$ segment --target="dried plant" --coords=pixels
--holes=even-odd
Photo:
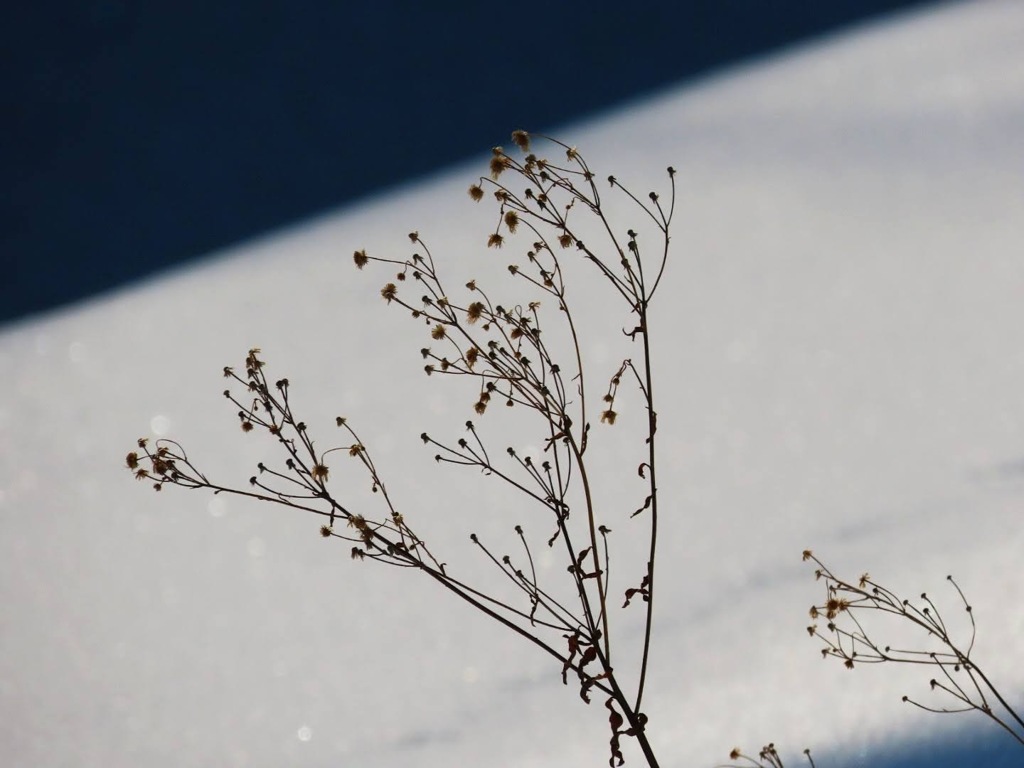
[[[414,529],[416,513],[401,512],[367,444],[344,416],[334,421],[343,436],[322,450],[294,409],[289,379],[269,379],[260,349],[250,349],[241,372],[223,368],[230,387],[222,393],[233,405],[243,433],[267,433],[279,447],[278,460],[258,464],[247,485],[235,486],[211,479],[175,440],[141,440],[127,458],[128,469],[159,491],[167,485],[236,495],[314,514],[321,519],[320,535],[349,542],[351,558],[415,570],[557,660],[563,683],[572,678],[584,703],[600,694],[609,722],[609,766],[623,765],[622,737],[634,739],[649,766],[657,767],[643,704],[651,657],[658,548],[657,415],[652,367],[651,306],[667,264],[675,199],[674,170],[668,167],[668,201],[655,192],[637,198],[612,175],[606,178],[612,192],[638,215],[629,229],[612,220],[593,171],[575,147],[517,130],[511,138],[524,155],[519,160],[498,147],[492,151],[490,174],[468,188],[473,202],[490,194],[497,203],[497,222],[485,245],[499,250],[525,236],[525,262],[507,265],[514,285],[528,293],[524,301],[498,302],[493,291],[472,279],[455,292],[425,241],[416,231],[408,236],[414,251],[408,258],[387,258],[355,250],[355,267],[380,266],[391,272],[379,294],[388,305],[402,308],[425,327],[429,340],[421,351],[425,375],[462,377],[473,382],[472,416],[456,440],[419,435],[438,463],[478,470],[545,514],[543,531],[517,520],[509,528],[520,554],[514,558],[472,532],[468,540],[511,592],[503,592],[456,574]],[[974,617],[958,585],[950,579],[971,621],[967,649],[953,640],[935,604],[924,594],[919,608],[863,575],[856,585],[840,580],[808,551],[827,590],[825,604],[812,608],[812,617],[827,619],[827,633],[812,625],[807,632],[825,642],[823,656],[841,658],[847,664],[892,662],[927,665],[938,671],[930,686],[957,701],[956,709],[930,707],[904,696],[904,701],[933,712],[982,711],[1024,746],[1024,723],[970,656],[974,645]],[[593,290],[570,298],[565,274],[580,264],[592,268],[624,321],[620,341],[634,352],[598,375],[585,360],[583,339],[596,329],[577,320],[578,304],[595,302]],[[616,404],[621,387],[634,388],[642,406],[631,414],[638,427],[638,460],[622,474],[634,478],[636,502],[626,505],[601,497],[596,488],[602,469],[589,452],[602,438],[591,428],[610,429],[623,422]],[[859,617],[867,610],[889,615],[924,632],[940,650],[901,650],[873,641]],[[495,440],[482,425],[491,406],[522,409],[542,456]],[[380,505],[372,510],[338,494],[331,483],[331,468],[340,457],[361,467]],[[634,564],[616,548],[611,525],[641,525],[644,559]],[[731,767],[785,768],[773,743],[753,756],[734,748]],[[642,603],[642,643],[621,651],[623,612],[635,612]],[[560,551],[567,566],[560,581],[536,567],[538,547]],[[532,138],[546,141],[566,158],[555,162],[529,152]],[[623,581],[611,580],[613,554],[626,560]],[[816,767],[808,749],[803,752],[807,764]],[[583,239],[598,236],[599,248]]]
[[[335,421],[345,437],[324,451],[293,409],[290,381],[269,379],[260,349],[249,350],[243,372],[223,369],[231,385],[223,394],[234,406],[242,431],[270,434],[281,450],[277,462],[259,463],[247,486],[237,487],[211,479],[176,441],[141,439],[127,458],[128,468],[159,490],[167,485],[242,496],[312,513],[321,518],[320,534],[350,543],[352,558],[416,570],[553,657],[567,685],[571,675],[585,703],[600,694],[609,721],[609,765],[623,765],[622,738],[634,738],[650,767],[658,764],[648,736],[643,702],[651,656],[659,514],[656,450],[657,415],[652,372],[650,310],[667,262],[675,197],[674,170],[669,168],[667,202],[654,192],[638,198],[610,175],[604,183],[638,215],[631,229],[610,220],[595,175],[575,147],[517,130],[511,138],[524,155],[521,160],[495,147],[490,162],[490,175],[469,187],[470,198],[479,202],[489,191],[498,205],[497,222],[485,245],[496,250],[525,235],[525,261],[507,266],[513,280],[529,294],[524,302],[498,302],[493,291],[471,280],[455,293],[426,243],[415,231],[409,237],[415,252],[407,258],[386,258],[355,251],[355,267],[384,266],[394,275],[380,291],[381,297],[425,325],[428,341],[421,351],[426,375],[460,376],[475,382],[472,416],[481,421],[493,405],[523,409],[544,454],[536,457],[510,444],[497,445],[473,419],[465,422],[463,436],[451,441],[422,433],[437,462],[480,470],[547,514],[542,537],[519,520],[512,527],[522,553],[513,559],[471,532],[470,541],[519,596],[513,600],[460,578],[414,529],[415,515],[400,511],[368,446],[343,416]],[[635,350],[603,374],[599,393],[582,351],[581,329],[565,280],[569,259],[592,267],[623,314],[622,344]],[[598,498],[588,449],[596,442],[594,424],[609,429],[621,421],[615,402],[621,386],[637,390],[643,407],[635,416],[643,436],[636,465],[626,473],[635,478],[637,501],[624,510]],[[331,465],[345,454],[363,466],[383,511],[358,508],[331,487]],[[644,562],[613,584],[609,569],[615,549],[612,528],[633,518],[646,539]],[[639,610],[643,612],[643,639],[630,663],[617,659],[614,613]],[[561,550],[567,564],[562,583],[544,581],[535,566],[537,546]],[[554,162],[529,152],[532,138],[541,138],[565,158]],[[600,248],[583,241],[597,232]]]
[[[952,576],[947,576],[969,621],[970,629],[966,645],[954,638],[938,607],[925,592],[920,595],[921,605],[916,605],[875,581],[865,572],[855,584],[837,577],[809,550],[804,550],[802,560],[816,563],[815,578],[825,582],[826,592],[824,603],[810,607],[810,617],[815,620],[824,618],[827,622],[824,633],[816,623],[807,627],[808,634],[823,641],[822,658],[840,658],[846,668],[851,669],[860,664],[891,663],[921,665],[938,671],[938,676],[930,679],[929,684],[932,691],[946,694],[956,702],[954,708],[927,705],[904,695],[901,700],[926,711],[940,713],[981,712],[1007,732],[1020,746],[1024,746],[1024,721],[998,690],[972,657],[976,636],[976,626],[973,611],[964,593]],[[866,627],[864,615],[869,613],[889,615],[896,621],[899,628],[916,630],[933,649],[897,648],[874,639]],[[786,768],[774,744],[770,742],[754,757],[737,748],[729,754],[733,762],[718,768]],[[804,750],[804,755],[811,768],[816,767],[809,750]]]
[[[981,712],[1008,733],[1019,745],[1024,746],[1024,721],[986,675],[973,657],[976,634],[974,613],[963,592],[951,575],[947,577],[969,622],[970,630],[965,642],[954,637],[937,604],[925,593],[920,594],[920,603],[916,604],[878,583],[865,573],[853,584],[834,575],[810,550],[803,552],[803,560],[816,563],[815,577],[825,582],[826,592],[824,604],[812,606],[810,613],[812,619],[827,621],[823,632],[816,623],[807,627],[808,634],[823,641],[822,656],[839,658],[849,670],[858,665],[887,663],[921,665],[934,674],[929,683],[931,690],[951,698],[955,703],[952,707],[928,705],[904,695],[902,700],[926,711],[940,713]],[[879,641],[867,626],[869,614],[890,616],[901,630],[911,629],[922,637],[919,648],[901,648]]]

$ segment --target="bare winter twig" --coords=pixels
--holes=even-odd
[[[964,642],[954,637],[936,603],[925,593],[921,593],[919,605],[899,596],[864,573],[855,583],[838,578],[808,549],[802,557],[817,564],[816,578],[825,582],[826,596],[824,603],[810,608],[811,619],[826,619],[825,631],[815,623],[807,628],[808,634],[823,641],[822,656],[841,659],[847,668],[852,669],[857,665],[888,663],[918,665],[929,668],[937,674],[929,680],[930,690],[944,694],[955,702],[954,707],[928,705],[904,695],[902,700],[928,712],[947,713],[978,711],[992,720],[1024,747],[1024,721],[982,670],[973,656],[976,634],[976,627],[973,610],[960,587],[951,575],[947,577],[970,624],[969,638]],[[880,642],[867,624],[868,617],[875,615],[889,616],[902,628],[914,628],[931,648],[901,648]]]
[[[247,487],[234,487],[208,478],[177,441],[141,439],[126,461],[138,479],[150,479],[158,491],[168,485],[247,497],[320,516],[322,536],[348,541],[352,557],[418,571],[560,661],[563,682],[572,672],[584,702],[596,691],[604,695],[610,729],[610,765],[623,764],[621,737],[634,737],[650,766],[657,766],[642,707],[651,655],[659,513],[656,450],[657,417],[652,369],[650,307],[666,266],[674,204],[674,169],[668,168],[671,193],[666,204],[652,191],[644,202],[611,176],[610,187],[638,211],[660,240],[652,263],[648,263],[637,229],[619,227],[610,220],[593,172],[577,149],[553,139],[544,139],[564,154],[564,161],[552,161],[530,153],[530,135],[516,130],[512,140],[525,155],[521,160],[496,147],[491,156],[489,178],[482,178],[468,190],[476,202],[489,190],[498,207],[497,223],[486,244],[496,250],[524,234],[529,242],[523,265],[509,264],[508,273],[533,296],[525,303],[501,303],[473,279],[455,295],[428,244],[415,232],[408,237],[416,251],[407,258],[379,257],[358,249],[354,255],[355,266],[380,265],[395,271],[379,293],[387,304],[403,308],[426,327],[430,342],[421,351],[427,376],[462,376],[476,383],[473,415],[480,420],[494,403],[525,410],[544,446],[542,459],[508,445],[496,450],[471,419],[460,438],[446,441],[423,432],[422,443],[435,450],[436,462],[479,469],[527,502],[547,511],[546,545],[563,549],[569,584],[543,584],[535,564],[532,539],[521,522],[514,527],[522,551],[518,557],[499,553],[474,532],[469,539],[521,598],[521,603],[460,579],[414,530],[407,514],[399,512],[368,447],[345,418],[335,420],[345,439],[322,451],[293,409],[289,380],[268,380],[261,351],[253,348],[246,357],[244,374],[223,369],[232,386],[223,395],[233,404],[243,431],[269,433],[282,451],[278,464],[260,462]],[[637,345],[638,355],[625,359],[612,376],[598,406],[589,395],[594,385],[581,350],[581,333],[566,285],[566,260],[571,257],[592,266],[609,287],[628,321],[622,343]],[[635,387],[643,402],[644,457],[636,472],[646,487],[637,510],[612,510],[598,499],[588,453],[594,423],[617,424],[616,398],[622,386]],[[645,605],[644,634],[634,682],[628,685],[612,663],[614,644],[610,571],[614,548],[611,523],[642,515],[649,521],[647,555],[642,574],[625,591],[624,609],[638,596]],[[344,456],[361,464],[384,510],[374,515],[335,495],[330,483],[331,463]],[[604,239],[600,249],[584,243],[583,229]],[[544,303],[551,303],[557,314],[545,314]],[[561,335],[546,332],[554,322]],[[525,186],[514,190],[509,178]]]

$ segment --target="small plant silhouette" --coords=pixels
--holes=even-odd
[[[918,665],[928,668],[936,675],[928,681],[932,691],[945,694],[956,702],[951,709],[944,706],[930,706],[904,695],[902,700],[926,711],[940,713],[980,712],[992,720],[1024,748],[1024,721],[987,676],[972,656],[976,637],[976,626],[973,610],[960,587],[951,575],[947,577],[970,624],[970,634],[965,643],[953,636],[938,606],[926,593],[920,593],[920,604],[916,604],[878,583],[864,572],[855,583],[837,577],[808,549],[802,559],[816,563],[815,577],[825,582],[826,594],[823,604],[812,606],[810,613],[811,619],[827,621],[823,632],[816,623],[807,627],[808,634],[823,641],[822,656],[840,659],[849,670],[858,665],[888,663]],[[865,617],[871,614],[890,616],[902,627],[913,627],[932,648],[899,648],[880,641],[868,629]]]
[[[937,606],[925,592],[920,595],[921,605],[916,605],[863,573],[855,583],[838,577],[809,550],[804,550],[802,559],[816,564],[815,579],[824,580],[826,592],[823,604],[811,606],[810,617],[827,622],[823,631],[816,622],[807,627],[807,634],[824,642],[822,658],[839,658],[846,668],[853,670],[857,665],[886,663],[920,665],[938,672],[928,683],[932,691],[945,694],[957,702],[954,708],[930,706],[904,695],[901,700],[929,712],[946,713],[981,712],[1011,736],[1019,746],[1024,747],[1024,721],[972,657],[977,631],[973,611],[964,593],[951,575],[947,578],[969,620],[970,632],[966,645],[955,638]],[[866,616],[888,616],[899,630],[914,630],[927,647],[897,648],[880,642],[868,631]],[[755,757],[735,748],[730,754],[731,763],[720,768],[786,768],[774,744],[767,744]],[[816,768],[809,750],[804,750],[805,760]]]
[[[650,767],[658,768],[643,704],[649,676],[654,626],[660,503],[657,479],[657,415],[652,358],[652,304],[667,266],[675,198],[675,170],[667,168],[667,200],[654,191],[638,198],[613,175],[604,181],[637,217],[630,227],[613,220],[594,173],[578,149],[552,138],[516,131],[511,135],[521,160],[496,147],[490,159],[490,174],[469,187],[469,197],[478,203],[490,193],[499,210],[485,247],[496,250],[525,239],[524,260],[507,266],[514,285],[528,295],[522,302],[499,301],[491,289],[471,279],[455,291],[419,232],[408,235],[414,252],[406,258],[381,257],[356,249],[352,261],[361,270],[373,264],[391,273],[379,294],[388,305],[401,308],[425,328],[427,340],[420,352],[425,375],[462,377],[474,382],[471,415],[455,440],[419,435],[438,463],[474,469],[501,484],[526,504],[544,510],[544,526],[509,520],[518,555],[513,557],[470,531],[469,542],[511,588],[512,597],[461,577],[414,529],[416,515],[401,512],[366,442],[344,416],[333,425],[342,434],[323,450],[295,409],[288,378],[271,379],[260,348],[249,349],[242,372],[226,366],[224,396],[233,406],[243,433],[265,433],[278,445],[278,459],[258,463],[247,484],[233,485],[209,477],[176,440],[141,438],[126,459],[128,469],[159,491],[167,485],[235,495],[314,514],[323,538],[347,541],[352,559],[415,570],[555,659],[563,684],[573,680],[584,703],[599,695],[609,723],[609,766],[624,764],[622,738],[633,739]],[[952,639],[936,606],[923,594],[920,609],[863,575],[856,585],[837,578],[807,550],[826,586],[826,599],[811,615],[828,620],[825,633],[813,624],[807,632],[825,642],[823,656],[840,658],[847,665],[888,662],[922,664],[939,670],[930,687],[956,699],[957,709],[933,708],[903,697],[920,708],[938,712],[980,710],[1024,745],[1024,723],[973,660],[974,617],[958,585],[950,579],[971,618],[971,638],[965,650]],[[571,295],[566,281],[571,259],[589,267],[604,282],[603,306],[619,308],[624,324],[619,341],[632,352],[596,374],[583,355],[584,338],[596,329],[577,321],[577,306],[595,300],[595,291]],[[601,470],[591,459],[592,448],[625,420],[636,424],[637,460],[624,471],[637,500],[627,506],[601,498],[595,487]],[[937,651],[897,650],[872,640],[858,617],[868,611],[889,614],[924,631],[944,648]],[[540,454],[494,440],[481,424],[494,406],[522,410]],[[379,502],[373,511],[337,494],[331,483],[331,467],[339,460],[357,462]],[[610,568],[616,549],[612,525],[642,525],[643,562],[626,561],[613,582]],[[785,768],[774,743],[752,755],[733,749],[730,766]],[[642,611],[642,640],[635,649],[620,650],[622,614]],[[558,579],[537,569],[537,548],[560,551],[566,565]],[[622,387],[633,389],[641,405],[626,420],[616,405]],[[534,139],[556,149],[565,159],[553,162],[530,152]],[[803,758],[815,768],[809,749]]]
[[[408,236],[416,252],[407,258],[385,258],[355,251],[354,266],[381,265],[395,272],[379,293],[387,304],[403,308],[426,327],[429,343],[421,351],[426,375],[464,376],[477,383],[472,415],[481,420],[493,405],[525,409],[545,449],[536,457],[512,445],[494,445],[472,419],[465,422],[463,436],[451,442],[423,433],[421,441],[435,451],[436,462],[478,469],[547,511],[547,530],[539,545],[564,551],[566,585],[541,580],[535,565],[536,536],[518,521],[513,528],[522,552],[517,558],[499,552],[473,532],[468,539],[518,591],[521,602],[512,602],[458,578],[415,531],[408,515],[400,513],[366,443],[344,417],[336,418],[345,442],[321,451],[293,407],[289,380],[268,378],[260,349],[249,350],[242,373],[226,367],[222,373],[234,385],[223,393],[234,406],[243,432],[267,432],[283,450],[283,464],[259,463],[246,488],[222,484],[208,477],[175,440],[140,441],[126,462],[138,479],[151,479],[158,491],[166,485],[240,495],[313,513],[322,519],[321,535],[348,541],[352,558],[415,569],[558,660],[563,683],[573,678],[585,703],[600,694],[609,721],[609,764],[623,764],[622,738],[634,738],[650,766],[658,765],[647,734],[647,717],[642,707],[649,670],[654,613],[659,510],[656,443],[657,419],[652,371],[650,309],[666,266],[674,206],[674,169],[668,168],[668,202],[654,191],[641,200],[610,175],[605,183],[634,206],[643,222],[634,228],[619,227],[608,218],[596,176],[575,147],[540,136],[565,156],[560,163],[530,153],[531,135],[517,130],[511,138],[525,156],[518,160],[499,147],[492,151],[489,176],[470,186],[469,197],[480,202],[489,191],[498,205],[498,220],[485,245],[497,250],[524,233],[528,242],[523,265],[509,264],[508,273],[532,294],[524,303],[502,303],[475,281],[466,282],[457,299],[425,241],[415,232]],[[581,333],[565,281],[565,261],[571,257],[587,263],[602,277],[629,321],[622,340],[638,349],[607,372],[599,395],[581,349]],[[616,395],[627,384],[638,389],[644,408],[638,416],[644,436],[636,473],[641,490],[637,509],[609,509],[596,497],[588,451],[595,440],[592,426],[617,424]],[[639,573],[611,595],[612,524],[646,516],[647,555]],[[612,663],[614,640],[612,614],[638,602],[644,614],[644,637],[630,686]],[[381,515],[353,507],[330,487],[330,463],[344,454],[362,465],[384,508]],[[638,230],[644,226],[655,234],[654,257],[647,256]],[[604,236],[601,249],[585,244],[583,231]],[[525,187],[517,191],[509,178]]]

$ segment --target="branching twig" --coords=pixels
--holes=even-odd
[[[810,613],[813,620],[823,618],[827,621],[824,632],[815,623],[807,628],[808,634],[823,641],[822,656],[840,658],[848,669],[852,669],[858,664],[894,663],[920,665],[933,668],[937,675],[929,680],[930,689],[946,694],[957,703],[953,708],[928,705],[904,695],[902,700],[928,712],[947,713],[979,711],[992,720],[1024,748],[1024,720],[988,678],[972,655],[977,631],[973,610],[953,576],[947,576],[970,623],[970,633],[966,644],[953,637],[938,607],[925,592],[920,595],[921,604],[916,604],[876,582],[865,572],[854,584],[836,576],[808,549],[802,557],[817,564],[816,578],[825,582],[826,596],[824,604],[812,606]],[[894,647],[876,640],[865,624],[865,618],[872,614],[888,615],[901,624],[916,629],[935,649]]]
[[[533,295],[526,303],[501,304],[472,279],[462,301],[449,289],[432,252],[416,231],[408,237],[418,251],[407,258],[376,257],[356,250],[353,261],[360,269],[373,262],[397,270],[380,294],[389,305],[402,307],[427,327],[430,341],[421,351],[426,375],[465,376],[476,383],[475,415],[482,418],[493,403],[526,410],[544,445],[543,458],[520,454],[513,446],[493,453],[473,421],[466,421],[466,435],[448,443],[422,433],[422,442],[437,449],[436,462],[475,468],[542,510],[555,528],[547,546],[560,542],[568,564],[568,584],[541,586],[530,542],[521,524],[514,527],[527,562],[519,568],[510,555],[498,556],[473,533],[471,540],[514,589],[511,601],[461,580],[435,555],[399,509],[365,443],[343,417],[335,422],[347,439],[322,451],[293,411],[289,380],[268,381],[260,349],[249,350],[243,375],[225,367],[224,374],[235,385],[223,393],[235,408],[243,432],[265,432],[275,439],[283,453],[280,465],[260,463],[247,488],[235,488],[209,480],[177,442],[141,440],[126,462],[139,479],[151,479],[157,491],[168,485],[238,495],[317,515],[323,519],[321,535],[350,542],[352,557],[419,571],[455,595],[547,652],[561,663],[564,681],[571,671],[579,681],[581,698],[589,702],[593,690],[605,694],[611,732],[610,765],[622,764],[621,736],[634,737],[650,766],[657,766],[641,706],[648,674],[652,636],[658,516],[655,434],[657,426],[651,358],[650,305],[666,264],[675,194],[674,171],[670,168],[671,202],[665,211],[656,192],[645,203],[610,176],[611,186],[656,227],[660,243],[654,281],[649,280],[637,231],[615,226],[607,215],[592,171],[576,148],[548,138],[566,157],[557,163],[529,153],[530,135],[516,130],[512,139],[526,155],[520,160],[495,147],[490,164],[491,175],[470,187],[471,198],[481,200],[489,187],[498,205],[498,222],[486,245],[498,249],[519,232],[530,240],[523,265],[509,264],[507,272]],[[609,594],[613,544],[609,522],[628,520],[631,511],[608,508],[594,488],[595,469],[586,460],[592,422],[616,423],[615,396],[627,370],[644,401],[645,454],[638,473],[646,485],[643,505],[631,515],[650,514],[649,546],[640,586],[626,589],[627,597],[641,591],[646,607],[644,639],[635,688],[629,693],[612,665],[613,627]],[[627,340],[641,343],[643,365],[626,361],[612,381],[599,413],[591,412],[581,339],[590,329],[577,324],[567,292],[564,260],[577,253],[606,281],[628,322]],[[345,453],[360,464],[384,510],[376,517],[332,495],[329,464]],[[583,244],[576,223],[579,216],[591,216],[606,237],[604,250]],[[547,336],[543,301],[552,301],[562,322],[567,344]],[[510,176],[526,186],[521,194],[504,181]],[[556,597],[568,587],[576,601]]]

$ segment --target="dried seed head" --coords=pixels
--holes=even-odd
[[[473,201],[478,202],[482,199],[484,195],[484,191],[482,187],[478,184],[474,184],[469,187],[468,193]]]
[[[381,295],[389,304],[397,296],[397,286],[393,283],[388,283],[381,290]]]
[[[510,159],[502,153],[501,147],[497,147],[490,161],[489,166],[491,177],[496,180],[501,174],[504,171],[510,167],[511,163]]]
[[[824,607],[826,611],[826,617],[829,619],[833,619],[840,613],[848,609],[850,604],[845,598],[837,598],[833,597],[828,600]]]
[[[519,218],[517,212],[509,210],[504,215],[504,222],[510,233],[515,233],[519,223]]]
[[[438,323],[432,328],[431,333],[431,337],[436,340],[440,340],[445,338],[446,334],[446,330],[443,324]]]
[[[523,130],[516,130],[512,132],[512,140],[523,152],[527,152],[529,149],[530,137],[529,133]]]
[[[353,257],[354,262],[358,269],[362,269],[368,262],[368,257],[365,250],[361,249],[354,252]]]
[[[493,233],[488,237],[487,247],[501,248],[503,244],[503,236],[498,233]]]

